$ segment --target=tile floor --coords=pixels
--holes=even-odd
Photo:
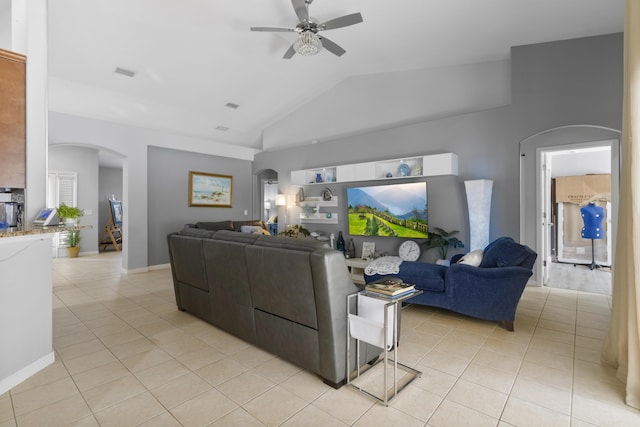
[[[615,379],[614,371],[599,364],[600,349],[609,323],[610,300],[607,296],[552,288],[527,288],[518,309],[514,334],[497,325],[425,307],[411,306],[403,312],[400,360],[423,371],[423,376],[412,383],[385,407],[347,387],[332,389],[310,374],[176,309],[169,268],[146,273],[122,275],[118,253],[108,253],[71,259],[57,259],[54,263],[54,345],[57,362],[0,397],[0,427],[15,426],[301,426],[577,426],[640,426],[640,412],[623,405],[623,385]]]

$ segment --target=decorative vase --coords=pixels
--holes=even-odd
[[[351,238],[350,240],[348,252],[350,258],[355,258],[355,245],[353,239]]]
[[[336,244],[336,248],[344,254],[346,250],[345,247],[345,241],[344,239],[341,231],[339,231],[339,235]]]
[[[315,179],[316,183],[321,183],[323,182],[322,173],[318,172]]]
[[[80,251],[80,247],[79,246],[75,246],[73,247],[69,247],[67,248],[68,256],[69,258],[73,258],[78,257],[79,251]]]

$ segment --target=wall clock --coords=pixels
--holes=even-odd
[[[399,252],[399,256],[402,260],[407,261],[417,261],[420,256],[420,247],[416,242],[411,240],[407,240],[400,245]]]

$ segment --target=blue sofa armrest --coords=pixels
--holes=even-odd
[[[446,292],[451,299],[453,305],[452,309],[461,313],[488,320],[501,321],[514,321],[516,308],[527,283],[532,274],[532,270],[518,266],[487,268],[483,268],[462,264],[453,264],[448,268],[445,278],[445,284]]]

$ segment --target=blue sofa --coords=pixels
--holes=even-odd
[[[538,255],[526,245],[521,245],[509,237],[501,237],[489,244],[483,251],[481,264],[475,266],[458,262],[462,255],[453,257],[450,267],[428,263],[403,261],[400,265],[399,273],[392,276],[401,278],[404,282],[413,284],[424,293],[406,301],[410,303],[439,307],[481,319],[502,322],[507,330],[513,331],[516,308],[527,283],[532,274],[532,268]],[[386,277],[384,274],[365,275],[365,282],[369,283]]]

